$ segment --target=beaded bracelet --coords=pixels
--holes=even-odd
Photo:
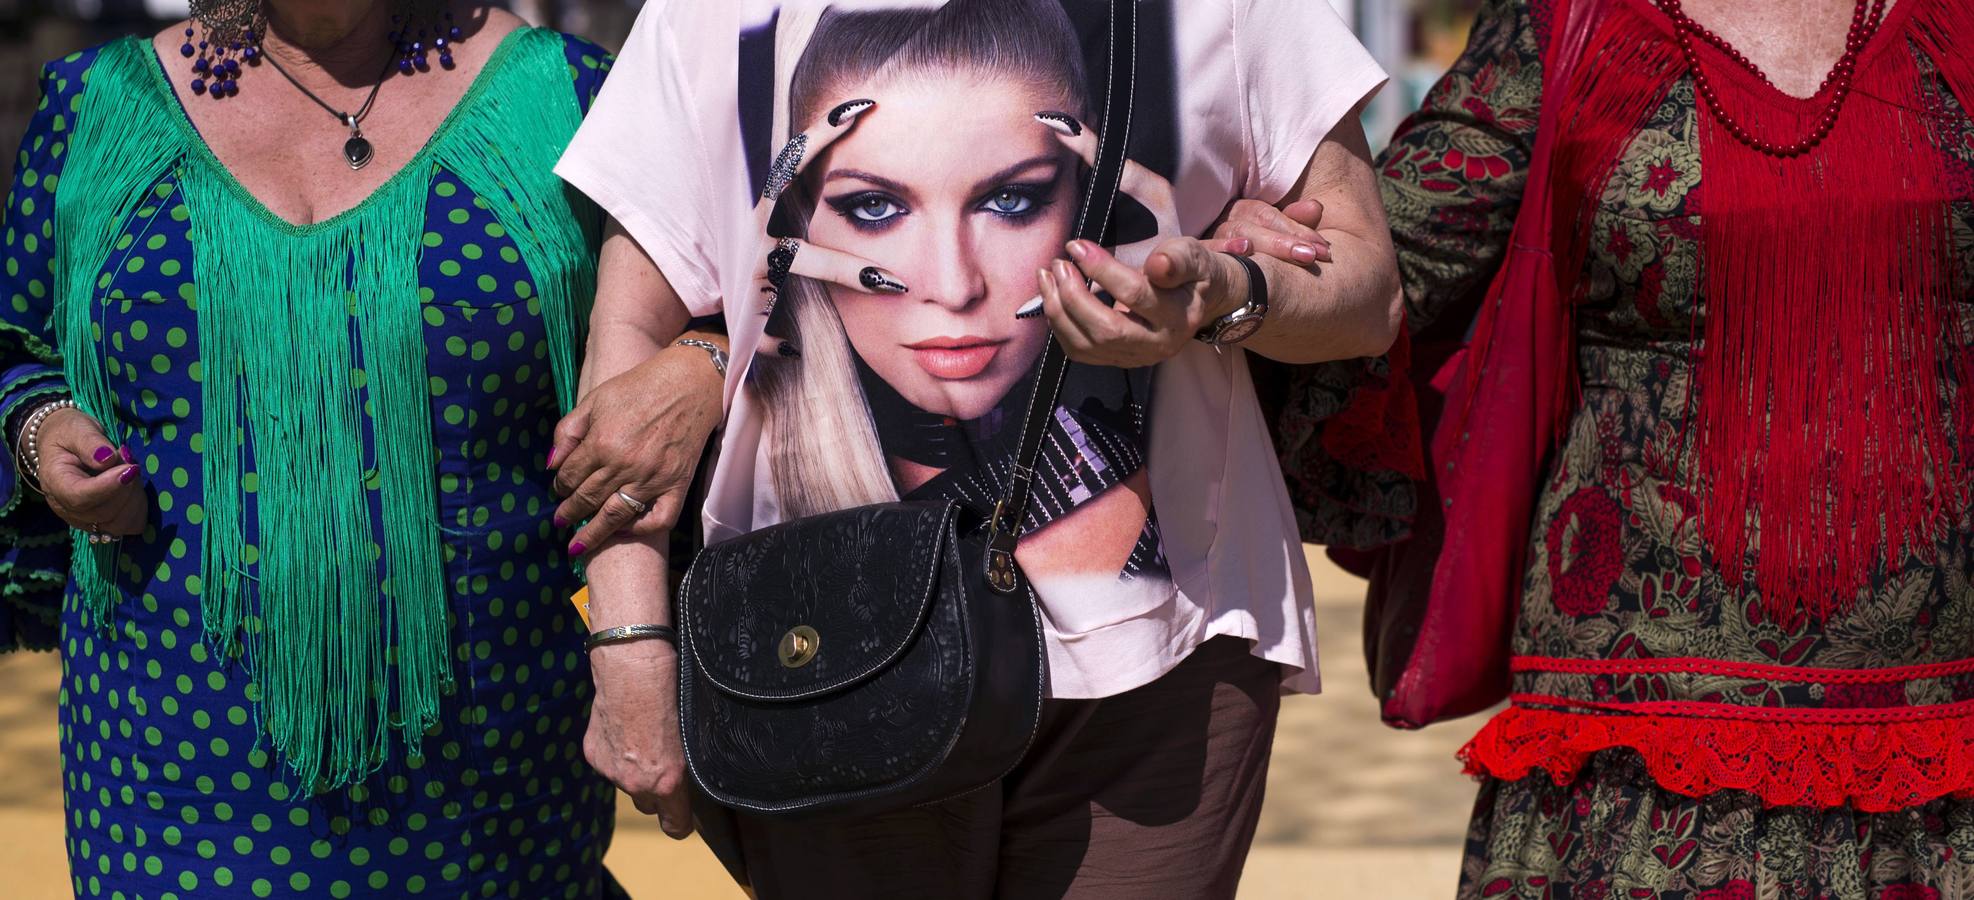
[[[78,408],[73,399],[63,398],[43,404],[32,411],[23,422],[15,443],[15,461],[23,480],[38,493],[42,491],[39,475],[40,458],[39,449],[40,431],[46,419],[58,410]]]

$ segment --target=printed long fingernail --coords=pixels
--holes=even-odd
[[[828,113],[827,120],[831,126],[840,126],[845,120],[853,120],[864,112],[876,105],[874,101],[867,99],[856,99],[839,104]]]
[[[771,202],[779,198],[793,180],[801,166],[809,137],[805,133],[796,135],[788,141],[771,166],[762,191],[762,198]]]
[[[115,449],[106,445],[97,450],[93,456],[94,461],[99,464],[109,461],[116,453]]]
[[[800,359],[801,355],[798,348],[788,340],[771,336],[763,336],[755,351],[757,355],[765,357],[775,357],[787,359]]]
[[[871,266],[862,269],[859,274],[860,281],[866,289],[880,293],[901,294],[908,291],[908,287],[894,275],[879,267]]]
[[[1064,135],[1073,137],[1082,134],[1082,127],[1079,121],[1066,113],[1054,111],[1043,111],[1035,114],[1034,118],[1054,130]]]
[[[127,485],[134,481],[138,476],[138,469],[133,465],[125,468],[118,476],[119,483]]]
[[[1037,295],[1017,310],[1014,317],[1018,320],[1030,319],[1042,315],[1044,311],[1044,297]]]

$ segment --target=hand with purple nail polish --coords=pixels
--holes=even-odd
[[[556,427],[550,455],[554,491],[564,499],[549,517],[558,531],[578,526],[570,538],[569,554],[580,557],[619,534],[646,537],[671,529],[684,507],[685,495],[708,437],[720,421],[722,380],[702,349],[672,344],[642,363],[589,389]],[[726,346],[726,336],[707,332],[688,332],[689,337]],[[626,495],[647,508],[642,510],[624,499]]]
[[[121,536],[140,534],[146,525],[149,504],[136,454],[128,446],[113,444],[96,421],[78,409],[61,409],[47,416],[38,432],[39,476],[43,499],[52,511],[73,528]]]

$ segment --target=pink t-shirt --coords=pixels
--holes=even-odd
[[[724,311],[733,343],[723,440],[703,518],[709,543],[802,515],[901,498],[962,500],[986,508],[1006,482],[1047,321],[1014,315],[1037,295],[1036,269],[1063,255],[1104,119],[1106,3],[1098,0],[888,0],[880,2],[650,0],[557,172],[622,222],[698,316]],[[1047,434],[1018,558],[1043,599],[1054,697],[1108,697],[1154,680],[1214,635],[1247,637],[1258,655],[1283,664],[1288,690],[1319,689],[1310,586],[1289,505],[1242,352],[1195,345],[1153,370],[1073,366]],[[1131,165],[1115,231],[1120,257],[1139,263],[1160,237],[1203,234],[1234,199],[1284,197],[1330,128],[1381,85],[1385,75],[1323,0],[1140,0],[1139,64],[1129,125]]]

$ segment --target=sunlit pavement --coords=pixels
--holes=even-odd
[[[1286,699],[1279,727],[1262,820],[1241,893],[1242,900],[1299,900],[1324,898],[1451,898],[1457,874],[1459,843],[1475,788],[1459,772],[1452,755],[1478,722],[1468,721],[1408,734],[1380,726],[1365,681],[1360,638],[1360,585],[1313,554],[1327,695]],[[0,656],[0,842],[0,867],[10,899],[67,897],[54,711],[58,664],[51,654]],[[636,898],[723,898],[740,896],[710,854],[696,841],[674,842],[624,802],[608,863]]]

